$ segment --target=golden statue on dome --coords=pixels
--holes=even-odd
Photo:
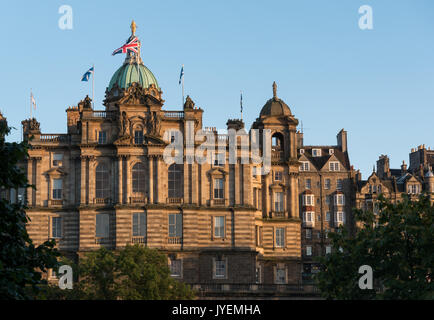
[[[134,37],[136,29],[136,24],[134,20],[132,20],[131,24],[130,28],[131,27],[132,34]]]

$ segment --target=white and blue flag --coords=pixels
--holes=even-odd
[[[179,84],[181,84],[182,79],[184,75],[184,70],[183,69],[184,65],[182,65],[181,72],[180,73]]]
[[[83,76],[81,80],[82,81],[88,81],[90,77],[90,75],[94,73],[94,67],[91,67]]]

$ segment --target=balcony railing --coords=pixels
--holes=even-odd
[[[95,198],[94,200],[94,204],[107,204],[111,203],[111,199],[109,198]]]
[[[221,293],[230,291],[232,293],[251,293],[271,295],[278,294],[292,294],[290,293],[298,294],[303,293],[318,294],[319,290],[314,286],[311,285],[305,286],[302,284],[245,284],[227,284],[219,283],[215,284],[207,283],[205,284],[194,284],[193,288],[202,294],[211,293]]]
[[[274,161],[282,161],[284,160],[284,156],[283,151],[272,151],[271,154],[271,160]]]
[[[66,134],[41,134],[39,140],[42,142],[63,142],[67,143],[70,142],[70,136]]]
[[[225,205],[225,199],[214,199],[213,202],[214,205]]]
[[[130,199],[130,204],[147,204],[148,202],[148,198],[144,196],[134,196],[136,197],[132,197],[128,198]]]
[[[143,236],[133,236],[131,239],[131,243],[134,244],[145,244],[147,242],[147,238]]]
[[[164,117],[169,118],[176,119],[180,119],[184,118],[184,112],[182,111],[165,111],[164,113]]]
[[[181,244],[182,242],[182,237],[168,237],[168,244]]]
[[[61,199],[52,199],[51,201],[50,199],[50,204],[53,206],[59,206],[63,205],[63,200]]]
[[[106,237],[96,237],[95,240],[95,244],[101,245],[101,244],[105,245],[110,244],[110,238]]]
[[[181,197],[169,197],[171,198],[167,198],[166,203],[171,204],[182,204],[184,199]]]

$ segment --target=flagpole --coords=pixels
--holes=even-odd
[[[31,88],[30,99],[30,119],[32,119],[32,90]]]
[[[93,65],[92,82],[92,104],[94,110],[94,80],[95,70],[94,65]]]
[[[184,73],[183,71],[182,80],[182,106],[184,106]],[[185,65],[182,65],[182,70],[184,66]]]
[[[242,91],[240,91],[240,107],[241,111],[240,109],[241,117],[241,122],[243,119],[243,113],[242,98]]]

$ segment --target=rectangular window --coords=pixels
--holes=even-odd
[[[312,149],[312,156],[315,157],[320,157],[321,155],[321,149]]]
[[[223,153],[215,153],[214,156],[214,162],[213,160],[214,166],[220,167],[223,167],[225,163],[225,154]]]
[[[259,266],[257,266],[255,270],[255,280],[257,281],[254,281],[258,284],[262,283],[261,282],[261,267]]]
[[[182,214],[169,214],[169,237],[178,237],[178,238],[182,237]]]
[[[257,167],[252,167],[252,177],[253,179],[257,179]]]
[[[329,149],[329,153],[330,155],[334,154],[334,149]]]
[[[62,179],[53,179],[53,199],[62,199]]]
[[[226,260],[215,260],[215,278],[225,278],[226,276]]]
[[[306,246],[306,256],[312,256],[312,246]]]
[[[275,192],[274,195],[274,211],[277,212],[283,212],[283,192]]]
[[[223,216],[217,216],[219,217],[214,217],[214,237],[219,238],[224,238],[225,228],[225,217]]]
[[[53,154],[53,166],[57,167],[62,166],[63,154],[58,153],[54,153],[56,154]]]
[[[305,161],[301,161],[300,171],[309,171],[309,162]]]
[[[101,144],[105,144],[106,142],[106,132],[104,131],[99,131],[98,136],[98,143]]]
[[[170,268],[171,276],[177,277],[181,277],[182,273],[182,260],[180,259],[170,259]]]
[[[344,212],[339,211],[336,213],[335,220],[338,223],[344,223],[345,218],[344,217]]]
[[[343,194],[338,194],[336,195],[335,196],[335,205],[344,205],[345,203],[345,198]]]
[[[340,170],[339,166],[339,162],[335,161],[331,162],[329,164],[329,170],[332,171],[338,171]]]
[[[147,235],[147,220],[146,213],[133,213],[133,236],[136,237],[141,237],[139,236],[146,237]]]
[[[311,239],[312,237],[312,229],[305,229],[306,235],[306,239]]]
[[[284,248],[285,246],[285,228],[276,228],[276,247],[280,248]]]
[[[286,282],[286,269],[284,268],[278,268],[280,267],[276,268],[276,284],[285,284]]]
[[[342,190],[343,186],[343,182],[342,179],[337,179],[337,190]]]
[[[214,198],[217,199],[224,199],[224,180],[220,178],[216,178],[218,179],[214,179]]]
[[[324,184],[324,188],[328,190],[329,188],[330,190],[331,184],[331,180],[329,179],[325,179]]]
[[[326,212],[326,221],[329,222],[330,220],[330,212]]]
[[[280,171],[275,171],[274,174],[274,180],[277,181],[281,181],[282,179],[282,172]]]
[[[309,206],[313,206],[314,204],[314,195],[303,195],[303,205]]]
[[[137,144],[143,144],[143,131],[138,130],[134,132],[134,143]]]
[[[331,246],[326,246],[326,254],[330,254],[331,252]]]
[[[96,217],[96,237],[101,238],[108,238],[109,236],[109,214],[97,214]]]
[[[62,236],[62,228],[61,217],[52,217],[51,220],[51,237],[54,238],[61,238]]]
[[[304,212],[303,217],[303,222],[314,222],[315,213],[313,212]]]
[[[311,189],[311,179],[306,179],[305,184],[305,188],[307,189]]]

